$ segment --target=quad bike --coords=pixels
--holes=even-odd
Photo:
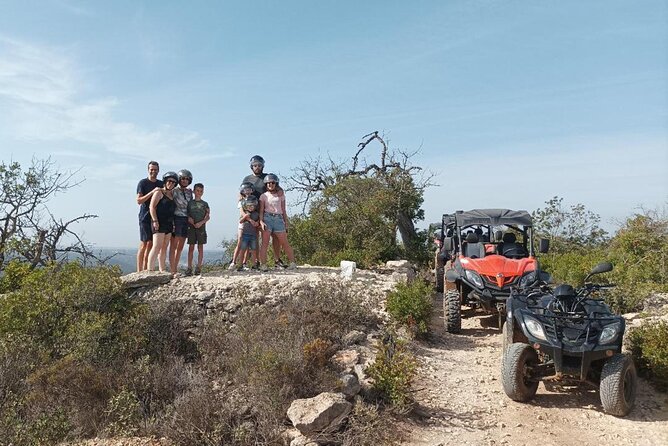
[[[635,366],[630,356],[622,352],[622,341],[625,329],[624,317],[614,315],[606,304],[596,297],[598,291],[609,286],[586,283],[591,276],[612,270],[612,264],[605,262],[596,266],[585,280],[585,285],[577,289],[569,285],[561,285],[551,290],[545,283],[524,289],[514,290],[507,303],[507,319],[503,329],[502,383],[505,393],[513,400],[523,402],[531,400],[535,396],[540,380],[550,389],[560,385],[578,385],[585,383],[599,388],[600,398],[604,411],[616,416],[625,416],[631,411],[636,397],[637,377]]]
[[[485,313],[498,315],[498,327],[501,328],[505,317],[506,301],[513,286],[525,287],[540,280],[547,280],[546,273],[540,270],[534,251],[531,215],[525,211],[515,211],[504,209],[476,209],[465,212],[461,211],[443,215],[439,238],[440,249],[436,256],[436,279],[437,291],[441,288],[444,293],[443,299],[445,327],[448,332],[457,333],[461,330],[462,305],[467,306]],[[541,240],[539,252],[544,253],[549,249],[548,240]]]

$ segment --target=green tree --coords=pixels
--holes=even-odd
[[[535,210],[532,214],[536,234],[540,237],[551,239],[551,252],[560,253],[599,247],[607,240],[607,232],[599,227],[600,219],[599,215],[587,209],[584,205],[579,203],[566,208],[563,203],[563,198],[556,196],[545,202],[546,206]]]
[[[424,190],[430,186],[431,174],[412,164],[411,159],[416,154],[390,150],[385,141],[376,131],[364,137],[351,161],[338,163],[331,159],[327,162],[310,159],[301,163],[287,180],[287,189],[301,193],[298,204],[303,205],[303,214],[293,219],[290,237],[301,257],[315,263],[334,263],[342,257],[370,264],[400,256],[416,261],[428,261],[426,232],[416,230],[414,223],[424,218],[422,207]],[[362,157],[363,151],[373,142],[379,143],[381,147],[379,162],[373,164]],[[402,244],[397,244],[396,233],[401,236]]]

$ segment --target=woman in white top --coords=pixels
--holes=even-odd
[[[265,176],[264,181],[267,191],[260,196],[260,206],[259,211],[262,230],[262,244],[260,254],[261,270],[267,271],[267,254],[269,243],[269,239],[272,234],[279,242],[286,254],[290,263],[287,269],[295,269],[296,267],[293,251],[289,244],[287,237],[288,219],[286,209],[286,202],[284,190],[278,188],[279,178],[274,174],[270,173]]]

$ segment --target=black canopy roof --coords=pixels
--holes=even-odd
[[[530,214],[524,210],[515,211],[506,209],[473,209],[473,210],[455,213],[455,215],[458,226],[466,226],[474,224],[495,225],[511,225],[532,226],[532,219]]]

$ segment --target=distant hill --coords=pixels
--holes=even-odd
[[[132,248],[97,248],[92,251],[99,257],[104,258],[114,256],[105,263],[110,265],[119,265],[124,274],[136,271],[136,258],[137,250]],[[229,261],[222,250],[205,250],[204,262],[209,264],[216,263],[225,263]],[[179,264],[180,268],[185,268],[187,263],[187,244],[182,254]],[[195,251],[194,258],[195,264],[197,257],[197,251]]]

